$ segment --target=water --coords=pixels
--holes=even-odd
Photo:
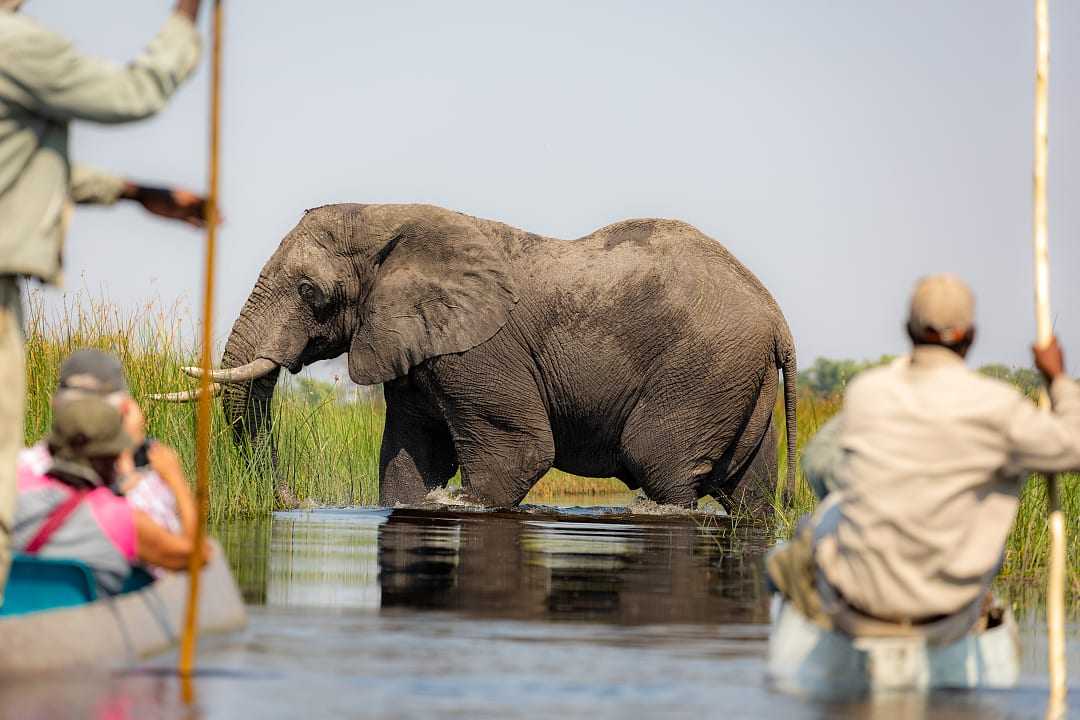
[[[842,704],[807,701],[771,692],[765,684],[764,661],[768,619],[760,559],[770,539],[715,515],[631,514],[626,508],[528,508],[513,512],[483,512],[467,508],[432,510],[331,510],[279,514],[259,522],[235,523],[218,530],[250,610],[250,627],[235,635],[203,639],[199,650],[202,675],[193,682],[194,711],[183,704],[178,679],[160,671],[175,662],[175,656],[157,658],[135,673],[87,673],[0,686],[0,717],[195,717],[566,718],[710,717],[739,718],[1041,718],[1045,704],[1045,638],[1037,621],[1022,623],[1025,645],[1022,687],[1006,692],[949,693]],[[1080,628],[1070,627],[1070,663],[1074,685],[1080,669]]]

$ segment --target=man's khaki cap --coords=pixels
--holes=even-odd
[[[943,273],[922,278],[916,285],[911,298],[908,326],[913,336],[919,339],[934,340],[951,344],[961,340],[974,323],[974,296],[967,284],[953,274]]]
[[[121,413],[104,398],[91,395],[80,395],[54,403],[52,428],[47,441],[54,462],[49,472],[55,471],[84,480],[95,486],[103,485],[103,480],[94,469],[91,460],[95,458],[115,457],[135,444],[124,429]]]

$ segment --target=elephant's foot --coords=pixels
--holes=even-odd
[[[438,487],[427,492],[421,501],[409,504],[426,508],[437,509],[449,507],[482,508],[491,507],[488,503],[482,501],[459,488]]]
[[[434,503],[440,503],[447,504],[450,499],[450,491],[440,485],[429,485],[423,482],[422,478],[416,477],[405,478],[396,473],[383,481],[380,486],[379,505],[386,507],[411,506],[419,506]]]

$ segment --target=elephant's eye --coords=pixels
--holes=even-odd
[[[305,280],[300,283],[298,289],[299,294],[302,299],[309,304],[315,307],[319,307],[325,303],[325,296],[322,290],[314,284]]]

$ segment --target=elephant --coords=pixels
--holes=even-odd
[[[281,367],[295,374],[308,364],[347,353],[349,376],[358,385],[382,384],[386,413],[379,467],[380,504],[417,504],[460,470],[463,494],[477,503],[498,507],[519,505],[533,485],[552,467],[583,476],[615,478],[659,503],[690,506],[710,494],[732,511],[741,506],[758,511],[772,500],[777,481],[774,411],[782,370],[788,455],[787,488],[793,487],[796,361],[793,337],[780,308],[764,285],[721,244],[681,220],[637,219],[614,223],[576,240],[553,239],[435,206],[415,204],[333,204],[307,210],[264,266],[231,331],[214,379],[236,442],[274,443],[270,403]]]

